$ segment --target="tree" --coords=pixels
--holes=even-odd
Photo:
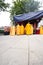
[[[0,0],[0,12],[3,11],[7,11],[6,8],[9,7],[9,4],[4,2],[6,1],[4,0]]]
[[[16,15],[25,13],[38,10],[38,9],[40,6],[39,7],[39,2],[34,0],[15,0],[17,1],[13,1],[13,6],[11,7],[10,14],[11,12],[10,17],[13,22],[13,16]]]
[[[26,14],[26,12],[29,12],[34,11],[38,10],[39,6],[40,8],[39,4],[41,4],[37,1],[33,0],[25,0],[27,1],[24,0],[23,3],[24,9]]]

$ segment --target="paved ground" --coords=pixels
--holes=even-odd
[[[23,36],[0,36],[0,65],[43,65],[43,35],[33,35],[29,36],[31,35],[27,36],[25,35]]]

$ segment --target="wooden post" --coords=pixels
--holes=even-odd
[[[37,23],[35,22],[33,26],[34,30],[34,34],[36,34]]]
[[[37,27],[37,23],[33,23],[35,24],[33,26],[35,30]]]

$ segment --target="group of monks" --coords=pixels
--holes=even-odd
[[[33,34],[33,26],[30,24],[28,22],[24,28],[23,24],[19,25],[19,24],[15,26],[11,26],[10,29],[10,35],[16,35],[14,34],[18,35],[22,35],[27,34],[27,35],[31,34],[29,35]]]
[[[31,25],[33,24],[27,23],[25,26],[25,28],[23,24],[19,25],[18,23],[16,26],[6,27],[5,25],[4,30],[4,32],[10,32],[10,35],[14,36],[15,35],[22,35],[27,34],[25,35],[30,35],[34,34],[34,30],[35,32],[35,34],[43,34],[43,26],[39,26],[41,27],[37,29],[38,28],[34,29],[35,28]]]

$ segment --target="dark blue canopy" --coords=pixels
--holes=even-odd
[[[26,13],[14,16],[14,21],[16,22],[20,22],[24,21],[29,20],[37,19],[43,16],[43,10],[35,12],[32,12]]]

